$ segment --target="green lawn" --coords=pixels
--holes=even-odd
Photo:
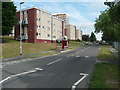
[[[49,52],[51,53],[46,53],[40,54],[29,56],[30,58],[34,58],[44,56],[49,55],[56,54],[56,52]]]
[[[2,37],[3,38],[2,49],[2,57],[5,58],[9,58],[19,56],[19,41],[14,40],[13,37],[9,37],[6,36]],[[26,55],[40,52],[44,51],[55,50],[56,48],[56,44],[54,43],[45,43],[47,44],[43,43],[27,43],[23,42],[23,55]]]
[[[118,78],[119,80],[118,75],[118,65],[115,64],[101,63],[100,64],[96,64],[94,69],[94,73],[93,71],[92,76],[90,80],[90,83],[89,87],[92,88],[118,88]],[[100,60],[104,61],[111,60],[116,60],[116,59],[112,54],[109,49],[109,46],[108,45],[104,45],[100,47],[99,53],[97,58]]]
[[[78,45],[83,43],[84,42],[79,42],[73,41],[69,41],[69,47],[77,46]]]
[[[3,41],[3,43],[1,44],[0,45],[2,45],[2,54],[2,58],[10,58],[14,57],[19,56],[19,48],[20,44],[19,41],[14,40],[14,37],[8,36],[1,36],[1,37]],[[56,43],[58,44],[54,43],[45,43],[47,44],[43,43],[27,43],[23,42],[22,44],[23,48],[23,55],[26,55],[40,52],[54,50],[56,49],[56,46],[60,46],[62,44],[58,43],[60,44]],[[82,42],[71,41],[69,43],[69,47],[78,45]],[[41,54],[42,55],[32,56],[35,57],[40,56],[45,54]],[[46,54],[47,56],[48,54],[49,53]]]
[[[95,69],[91,79],[90,82],[91,80],[90,84],[90,88],[118,88],[118,65],[106,64],[102,63],[104,64],[97,64],[95,65]]]
[[[109,45],[104,45],[100,47],[99,54],[97,57],[98,59],[102,59],[106,60],[110,59],[111,60],[115,60],[116,59],[115,56],[113,56],[109,49]]]

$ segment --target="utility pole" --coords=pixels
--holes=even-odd
[[[20,56],[22,56],[22,34],[21,36],[22,32],[22,20],[21,13],[22,15],[21,5],[25,3],[24,2],[20,2]]]

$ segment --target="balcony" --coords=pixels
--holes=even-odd
[[[24,40],[29,38],[28,37],[27,35],[22,35],[22,39]]]
[[[23,18],[22,23],[22,25],[27,25],[28,24],[28,20],[24,20]]]

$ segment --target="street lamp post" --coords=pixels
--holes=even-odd
[[[21,36],[22,32],[22,19],[21,15],[22,13],[21,8],[21,4],[24,4],[24,2],[20,2],[20,56],[22,56],[22,34]]]

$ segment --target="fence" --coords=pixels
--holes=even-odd
[[[120,51],[120,42],[113,42],[113,47],[119,51]]]

